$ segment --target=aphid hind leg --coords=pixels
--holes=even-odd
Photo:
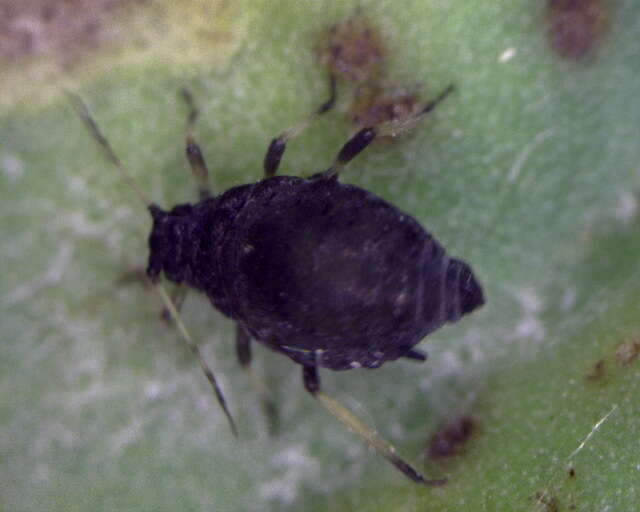
[[[195,122],[199,114],[199,112],[195,105],[192,94],[185,87],[181,92],[183,98],[189,109],[189,113],[187,119],[185,134],[185,144],[186,142],[185,152],[193,174],[198,186],[198,190],[200,199],[205,199],[211,196],[209,181],[209,172],[200,147],[196,142],[193,133]]]
[[[430,486],[446,484],[446,479],[432,480],[427,479],[405,460],[398,456],[394,447],[378,435],[374,430],[367,426],[338,401],[321,391],[319,375],[316,366],[303,366],[303,381],[306,389],[338,420],[349,430],[359,436],[407,477],[417,483]]]
[[[346,142],[339,152],[332,165],[324,174],[327,177],[334,177],[354,158],[374,141],[376,137],[388,135],[394,136],[413,127],[422,117],[431,111],[454,90],[453,85],[449,85],[440,95],[433,100],[429,102],[418,112],[409,118],[398,121],[393,121],[375,126],[366,127],[357,132],[353,137]]]
[[[337,87],[335,76],[330,75],[329,79],[330,93],[330,97],[321,106],[299,123],[281,133],[280,135],[272,140],[267,150],[263,164],[265,178],[274,176],[277,172],[288,141],[301,134],[305,129],[309,127],[316,118],[328,111],[332,109],[335,104]]]
[[[278,412],[274,401],[272,398],[267,386],[251,366],[252,355],[251,350],[251,339],[248,333],[240,324],[236,324],[236,352],[238,361],[246,375],[247,375],[252,386],[260,398],[261,404],[268,422],[270,433],[276,433],[278,422]]]

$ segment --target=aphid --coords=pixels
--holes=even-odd
[[[150,235],[147,274],[152,282],[159,283],[161,275],[178,284],[195,289],[207,295],[214,307],[236,322],[238,355],[241,365],[248,369],[251,359],[250,344],[251,338],[301,364],[304,387],[327,409],[416,483],[439,484],[443,481],[428,480],[397,454],[396,450],[339,403],[321,391],[318,369],[345,370],[361,367],[374,368],[401,357],[424,360],[427,356],[412,348],[428,334],[479,307],[484,302],[482,289],[466,262],[448,257],[442,246],[411,217],[384,200],[357,186],[341,184],[337,177],[344,166],[380,135],[385,135],[385,129],[373,126],[360,130],[341,148],[331,168],[307,179],[275,175],[288,141],[335,104],[335,80],[331,80],[331,98],[301,123],[272,140],[264,160],[265,179],[254,183],[235,187],[219,195],[211,195],[207,184],[208,168],[191,132],[197,114],[189,93],[184,95],[191,108],[187,125],[186,154],[201,191],[200,202],[180,204],[167,211],[149,200],[133,181],[82,103],[76,99],[77,109],[93,135],[150,212],[153,222]],[[214,377],[186,331],[171,300],[161,287],[157,287],[182,333],[199,360],[233,426],[232,420]],[[441,95],[422,108],[416,117],[428,113],[453,90],[449,86]]]

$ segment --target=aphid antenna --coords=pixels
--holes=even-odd
[[[115,153],[106,137],[103,135],[84,101],[77,95],[71,92],[67,92],[76,111],[76,112],[100,147],[109,161],[114,165],[120,174],[121,178],[125,181],[138,197],[141,202],[148,208],[153,204],[142,190]]]
[[[228,421],[234,437],[238,437],[237,427],[229,410],[224,396],[212,370],[203,357],[198,346],[193,339],[182,320],[180,315],[174,303],[160,282],[149,279],[174,321],[178,331],[197,360],[215,393],[216,398]],[[71,101],[78,115],[107,158],[118,171],[124,182],[128,184],[148,210],[158,209],[157,205],[149,200],[122,162],[115,153],[108,140],[102,133],[84,101],[76,94],[68,92]],[[188,128],[193,124],[197,115],[196,110],[192,109],[190,114]],[[184,97],[188,104],[193,105],[189,102],[189,98]],[[204,175],[204,183],[206,183],[206,173]],[[187,139],[191,135],[188,130]]]

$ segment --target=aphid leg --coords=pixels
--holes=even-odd
[[[194,341],[182,320],[176,308],[171,299],[163,287],[158,283],[153,283],[155,288],[158,292],[183,338],[200,365],[214,392],[218,402],[227,418],[234,436],[238,438],[238,433],[237,428],[229,410],[224,396],[214,375],[208,364],[204,359],[197,344]]]
[[[121,177],[133,190],[141,201],[152,214],[160,208],[149,200],[127,170],[115,153],[107,139],[103,135],[95,121],[92,117],[86,105],[79,96],[69,93],[69,95],[78,115],[105,154],[107,158],[118,170]],[[151,284],[161,298],[166,308],[171,315],[180,333],[202,368],[213,389],[219,404],[227,418],[234,436],[238,436],[237,429],[234,421],[227,406],[226,401],[211,369],[202,356],[198,347],[195,343],[184,325],[174,304],[164,288],[157,278],[150,278]]]
[[[183,98],[189,109],[185,133],[185,138],[186,146],[185,151],[194,177],[197,183],[200,199],[205,199],[211,196],[209,181],[209,172],[201,150],[193,135],[193,130],[195,122],[199,114],[194,102],[192,94],[185,87],[181,92]]]
[[[327,177],[334,177],[356,156],[360,153],[375,139],[378,134],[377,127],[367,127],[356,133],[340,150],[333,164],[324,174]]]
[[[290,140],[301,134],[319,116],[333,108],[335,104],[337,87],[335,76],[330,75],[329,79],[330,91],[330,97],[316,110],[301,122],[283,132],[271,141],[264,159],[263,166],[266,178],[274,176],[277,172],[284,152],[286,148],[286,143]]]
[[[278,414],[276,406],[265,383],[259,376],[251,366],[251,340],[249,334],[240,324],[236,324],[236,351],[238,360],[243,370],[247,375],[253,388],[257,393],[259,397],[268,422],[270,432],[273,433],[277,430]]]
[[[392,121],[376,126],[366,127],[357,132],[340,150],[333,164],[328,170],[323,173],[325,177],[334,177],[354,158],[373,142],[374,139],[379,136],[395,136],[404,131],[412,127],[425,115],[433,110],[435,106],[447,97],[454,89],[453,85],[450,85],[435,99],[425,105],[420,111],[406,119],[398,121]]]
[[[333,398],[320,391],[320,382],[316,366],[303,366],[303,379],[305,387],[330,413],[350,430],[359,436],[370,446],[390,462],[407,477],[417,483],[432,486],[445,484],[447,479],[428,480],[411,465],[397,455],[395,448],[377,434],[374,430],[367,426],[339,402]]]
[[[405,353],[403,357],[414,360],[419,362],[423,362],[427,360],[427,354],[417,349],[411,349]]]
[[[172,301],[177,311],[180,312],[183,304],[190,289],[184,284],[178,284],[172,291],[170,295]],[[168,309],[164,308],[161,313],[161,319],[167,323],[172,323],[171,315]]]

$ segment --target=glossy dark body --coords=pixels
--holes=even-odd
[[[149,242],[150,251],[148,273],[155,280],[162,272],[172,281],[186,284],[205,293],[217,309],[237,322],[256,340],[305,366],[322,366],[336,371],[362,366],[372,368],[403,356],[417,343],[447,322],[453,322],[484,303],[482,290],[467,263],[448,257],[441,245],[410,216],[366,190],[322,176],[313,179],[280,176],[233,188],[218,197],[191,204],[180,205],[167,212],[151,206],[154,223]]]

